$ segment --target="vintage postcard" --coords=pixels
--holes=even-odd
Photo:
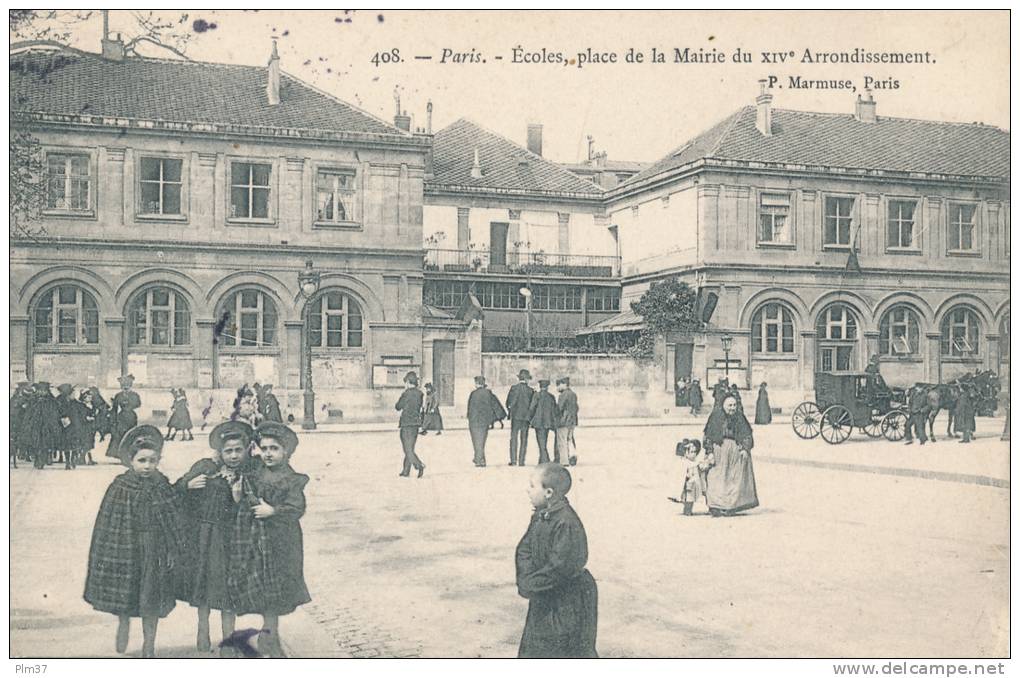
[[[48,660],[98,658],[528,658],[825,659],[815,675],[1001,675],[1010,655],[1010,16],[1008,11],[524,11],[11,9],[9,40],[9,493],[10,665],[12,675],[45,674]]]

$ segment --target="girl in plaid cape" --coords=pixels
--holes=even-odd
[[[119,621],[116,640],[116,652],[124,653],[128,644],[131,617],[141,617],[143,630],[142,657],[155,657],[155,637],[159,618],[167,616],[176,604],[175,590],[182,570],[182,561],[188,549],[180,499],[158,467],[164,438],[156,427],[142,425],[127,431],[121,442],[121,460],[129,469],[114,479],[103,498],[95,524],[90,549],[84,599],[97,610],[117,615]]]
[[[193,566],[178,597],[196,607],[198,617],[197,645],[198,652],[209,652],[211,648],[209,621],[211,608],[220,611],[222,638],[229,639],[235,630],[235,605],[228,592],[229,555],[233,539],[233,530],[242,496],[243,473],[250,472],[249,449],[253,435],[251,427],[243,421],[227,421],[216,426],[210,433],[209,444],[215,452],[214,457],[200,459],[175,484],[175,488],[184,499],[189,534],[194,545]],[[234,647],[220,645],[220,656],[233,656]]]
[[[275,422],[264,422],[255,431],[255,440],[261,453],[261,463],[253,462],[255,472],[243,475],[242,484],[243,504],[238,512],[231,543],[228,588],[238,614],[262,614],[264,630],[259,639],[259,653],[282,658],[283,652],[279,630],[279,616],[291,613],[299,606],[311,601],[303,576],[303,536],[299,521],[305,510],[304,486],[310,481],[308,476],[294,471],[288,463],[298,443],[296,434],[285,425]]]

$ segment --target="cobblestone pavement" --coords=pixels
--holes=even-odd
[[[946,441],[920,448],[855,437],[840,447],[796,439],[787,423],[757,428],[754,459],[762,508],[736,519],[683,518],[666,497],[679,491],[672,447],[679,438],[699,434],[694,426],[578,429],[579,460],[570,497],[587,528],[591,555],[589,566],[600,587],[599,651],[603,656],[1002,656],[1008,652],[1008,444],[997,440],[1002,421],[978,420],[984,436],[970,447]],[[514,657],[527,606],[514,586],[513,550],[528,522],[527,469],[507,466],[508,427],[490,436],[487,469],[475,469],[466,431],[421,438],[420,453],[428,467],[424,479],[398,478],[401,454],[397,433],[319,433],[304,436],[292,464],[310,476],[305,530],[305,571],[314,602],[282,620],[282,631],[291,655],[351,657]],[[74,471],[18,469],[11,472],[12,653],[24,656],[110,656],[114,624],[112,617],[92,611],[81,599],[89,536],[101,495],[119,467],[103,465]],[[161,624],[159,645],[164,656],[193,656],[194,615],[181,605]],[[192,443],[169,443],[162,468],[173,479],[206,451],[201,437]]]

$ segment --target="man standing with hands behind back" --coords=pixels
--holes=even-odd
[[[506,414],[502,404],[487,386],[483,376],[474,377],[476,388],[469,396],[467,412],[468,425],[474,452],[474,463],[476,467],[486,467],[485,446],[489,430],[495,421],[499,421],[501,426]]]
[[[574,438],[574,430],[577,425],[579,408],[576,394],[571,390],[569,377],[560,377],[556,383],[559,394],[558,405],[558,417],[555,440],[554,455],[554,461],[561,464],[561,453],[566,456],[569,465],[573,466],[577,463],[576,446]]]
[[[506,399],[506,409],[511,420],[510,445],[510,465],[514,466],[518,464],[524,466],[528,442],[530,411],[531,403],[535,392],[528,383],[531,379],[530,372],[526,369],[521,369],[518,374],[519,382],[511,387]]]

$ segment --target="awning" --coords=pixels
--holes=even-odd
[[[628,310],[584,328],[580,328],[576,333],[578,336],[614,332],[619,332],[640,331],[644,326],[644,322],[642,317],[630,310]]]

